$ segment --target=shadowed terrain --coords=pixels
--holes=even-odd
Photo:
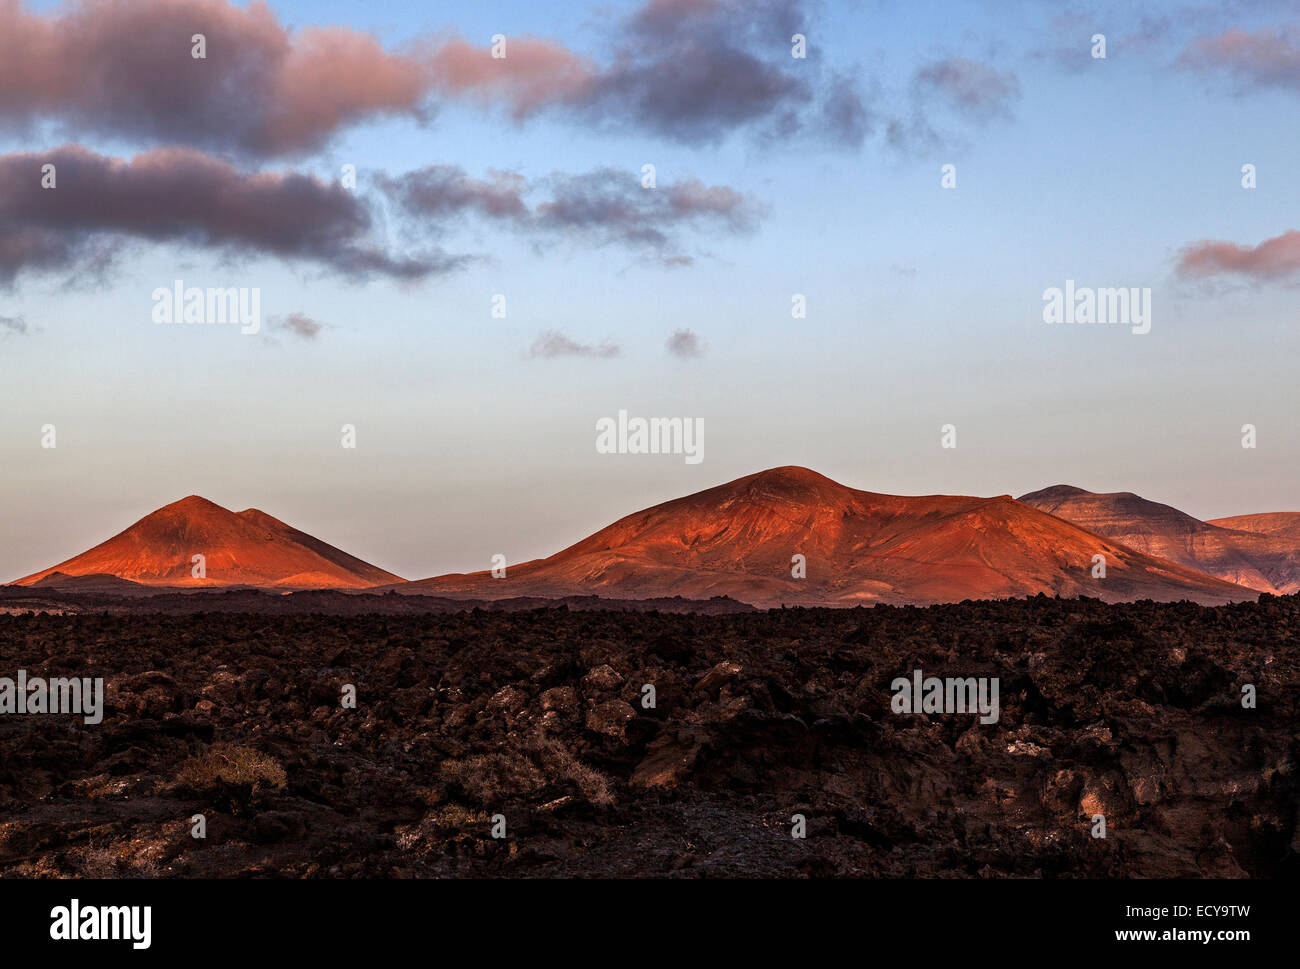
[[[156,614],[141,600],[130,614],[0,615],[0,671],[106,677],[104,722],[93,727],[72,716],[0,716],[0,872],[24,876],[417,877],[434,876],[860,876],[1279,877],[1299,872],[1300,597],[1207,608],[1189,603],[1113,605],[1039,597],[926,608],[796,609],[716,615],[546,609],[411,615]],[[890,681],[917,669],[928,675],[999,678],[1001,719],[987,726],[964,714],[905,715],[891,711]],[[807,818],[807,839],[790,838],[795,813]],[[190,837],[194,814],[206,816],[207,838]],[[1106,839],[1090,837],[1095,813],[1106,817]],[[1245,683],[1257,689],[1257,709],[1240,704]],[[490,836],[496,814],[507,819],[506,838]],[[340,705],[347,684],[356,686],[356,709]],[[647,683],[655,687],[655,706],[642,705]]]

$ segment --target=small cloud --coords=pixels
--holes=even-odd
[[[579,175],[556,175],[551,178],[552,198],[538,204],[531,225],[542,231],[566,235],[593,245],[617,244],[655,254],[664,266],[691,265],[692,257],[677,243],[678,232],[689,227],[738,234],[753,232],[765,210],[743,194],[727,186],[711,186],[691,177],[652,190],[644,188],[631,172],[606,168]]]
[[[918,84],[941,95],[950,107],[979,121],[983,121],[999,116],[1006,117],[1010,115],[1010,104],[1020,97],[1020,84],[1014,72],[1001,72],[983,62],[961,57],[952,57],[928,65],[918,71],[916,77]]]
[[[1202,279],[1217,276],[1238,276],[1258,281],[1279,280],[1294,276],[1300,278],[1300,231],[1292,230],[1277,237],[1267,239],[1252,247],[1225,241],[1200,241],[1187,246],[1182,250],[1177,267],[1180,274],[1185,277]]]
[[[834,74],[822,103],[822,117],[824,129],[832,140],[846,147],[858,148],[876,127],[876,118],[852,79],[848,75]]]
[[[542,333],[533,343],[529,355],[534,358],[552,358],[564,356],[573,356],[593,358],[611,358],[619,355],[622,349],[616,344],[606,341],[597,345],[582,344],[557,331],[550,330]]]
[[[1245,89],[1270,87],[1300,91],[1300,26],[1280,29],[1267,28],[1254,33],[1236,27],[1215,36],[1202,38],[1192,43],[1179,58],[1179,65],[1184,68],[1206,72],[1221,71],[1233,75]]]
[[[697,334],[688,329],[681,329],[674,332],[667,340],[666,345],[670,354],[681,359],[690,359],[702,356],[704,348],[703,343]]]
[[[31,329],[23,317],[16,317],[0,316],[0,330],[4,330],[21,335],[26,335],[30,333]]]
[[[914,279],[917,275],[917,269],[914,267],[899,265],[896,264],[891,267],[894,272],[908,279]]]
[[[449,222],[472,214],[537,238],[562,236],[590,246],[620,245],[639,250],[668,268],[693,264],[693,256],[684,250],[677,236],[689,230],[742,234],[754,231],[767,209],[742,193],[724,185],[708,185],[690,176],[649,190],[635,173],[606,167],[581,174],[555,174],[533,183],[520,174],[493,170],[486,179],[473,178],[457,166],[435,165],[394,177],[380,174],[373,177],[388,200],[416,226],[437,235]],[[533,205],[529,197],[547,190],[550,197]]]
[[[274,322],[275,328],[287,331],[304,340],[314,340],[327,325],[323,324],[300,312],[296,312],[277,318]]]

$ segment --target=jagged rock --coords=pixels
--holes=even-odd
[[[720,686],[734,678],[742,671],[742,667],[736,663],[725,661],[718,664],[708,671],[697,683],[695,689],[704,692],[711,692],[717,690]]]
[[[607,691],[615,689],[623,683],[623,677],[608,664],[603,664],[591,670],[582,680],[583,686],[588,692],[597,691]]]
[[[576,692],[572,686],[558,686],[547,690],[541,694],[540,701],[543,711],[555,711],[560,713],[569,714],[576,712],[578,708],[578,700]]]
[[[622,738],[627,724],[636,718],[636,712],[629,704],[620,700],[612,700],[601,704],[589,712],[586,719],[586,725],[588,729],[610,736]]]
[[[671,789],[675,787],[690,773],[703,746],[698,734],[689,732],[660,735],[650,744],[645,757],[633,772],[629,783],[634,787]]]

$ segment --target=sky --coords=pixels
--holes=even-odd
[[[913,4],[842,0],[394,3],[131,0],[67,5],[0,0],[0,580],[17,579],[89,548],[166,503],[196,493],[236,511],[253,506],[408,579],[488,568],[495,553],[515,562],[549,554],[638,509],[773,466],[805,465],[855,488],[893,494],[1018,495],[1057,483],[1140,494],[1203,518],[1299,509],[1300,13],[1291,2],[1082,4],[1010,0]],[[1150,327],[1045,323],[1045,290],[1075,286],[1150,290]],[[596,422],[619,414],[703,421],[703,456],[598,452]],[[258,327],[156,323],[157,295],[183,286],[258,291]]]

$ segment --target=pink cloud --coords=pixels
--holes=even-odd
[[[431,75],[438,90],[449,95],[476,96],[484,100],[506,102],[516,117],[524,117],[549,104],[576,101],[586,96],[595,78],[595,70],[582,59],[559,44],[527,37],[506,39],[505,57],[493,58],[490,47],[476,47],[457,36],[442,43],[431,57]]]
[[[1205,278],[1222,275],[1237,275],[1259,280],[1276,280],[1300,274],[1300,231],[1292,230],[1277,237],[1266,240],[1253,247],[1222,241],[1202,241],[1183,248],[1177,269],[1182,275],[1193,278]]]
[[[1300,39],[1294,29],[1264,29],[1253,33],[1234,27],[1219,35],[1202,39],[1192,44],[1179,59],[1182,66],[1197,69],[1221,69],[1233,74],[1244,82],[1265,86],[1300,88]]]
[[[683,142],[712,143],[741,128],[788,134],[807,126],[842,144],[858,144],[867,132],[869,116],[854,85],[771,53],[789,42],[792,30],[806,27],[805,0],[651,0],[617,22],[603,45],[610,53],[599,64],[552,39],[506,36],[506,57],[493,58],[491,42],[478,45],[456,35],[425,39],[398,49],[386,48],[375,36],[346,27],[286,28],[262,1],[241,8],[225,0],[109,0],[70,4],[48,13],[29,11],[20,0],[0,0],[0,127],[21,130],[49,120],[81,135],[103,135],[154,144],[181,144],[262,159],[320,150],[340,129],[370,120],[397,117],[423,122],[433,116],[440,98],[459,98],[504,108],[518,120],[552,108],[572,122],[651,131]],[[206,58],[191,56],[196,33],[206,38]]]
[[[341,125],[377,115],[404,114],[419,118],[428,114],[429,67],[421,55],[387,52],[374,37],[346,28],[311,28],[295,33],[283,27],[264,2],[240,8],[221,0],[118,0],[72,5],[47,15],[27,11],[17,0],[0,0],[0,121],[19,125],[54,117],[80,130],[235,150],[264,156],[305,151],[321,146]],[[206,58],[192,57],[192,37],[205,36]]]

